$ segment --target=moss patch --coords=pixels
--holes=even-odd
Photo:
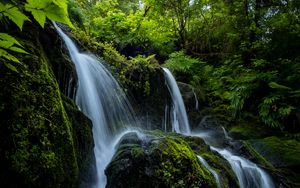
[[[274,137],[269,137],[262,139],[251,140],[249,141],[255,150],[265,158],[272,163],[272,164],[277,170],[280,176],[282,176],[287,179],[287,182],[293,186],[299,187],[300,185],[300,145],[299,141],[284,138],[280,138],[273,136]]]
[[[65,109],[57,81],[52,71],[50,61],[46,55],[39,41],[38,36],[40,31],[36,28],[23,28],[27,31],[22,32],[22,40],[28,54],[18,57],[23,62],[18,67],[18,72],[12,72],[12,71],[0,66],[0,85],[2,89],[0,93],[0,102],[1,106],[0,113],[0,135],[1,139],[0,148],[0,181],[2,186],[7,187],[74,187],[78,186],[79,172],[78,158],[87,154],[77,155],[81,150],[77,148],[76,139],[74,135],[76,131],[73,126],[74,121],[71,121]]]
[[[126,134],[118,147],[118,149],[111,162],[108,166],[106,172],[108,179],[107,187],[216,187],[215,179],[209,171],[202,164],[196,156],[199,155],[206,159],[213,169],[218,172],[222,180],[222,187],[238,187],[238,182],[236,177],[227,161],[215,153],[213,153],[201,138],[183,136],[175,133],[164,133],[158,130],[154,131],[147,131],[144,137],[141,141],[136,134]]]

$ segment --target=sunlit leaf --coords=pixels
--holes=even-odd
[[[21,12],[18,8],[13,5],[9,4],[5,4],[0,3],[0,13],[1,11],[3,15],[6,16],[20,28],[21,31],[22,29],[22,27],[25,21],[30,21],[28,17]]]

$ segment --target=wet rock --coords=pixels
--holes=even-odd
[[[111,162],[108,166],[105,172],[108,178],[107,187],[191,187],[216,187],[215,180],[208,170],[201,164],[197,157],[197,155],[201,153],[205,159],[207,159],[216,171],[226,175],[222,176],[224,187],[237,187],[236,180],[231,170],[231,175],[227,174],[230,170],[229,164],[216,154],[211,151],[201,138],[185,137],[174,133],[170,134],[166,134],[159,131],[150,131],[152,132],[143,133],[144,137],[138,136],[135,132],[125,136],[119,144],[118,149]],[[141,141],[136,141],[138,137]]]

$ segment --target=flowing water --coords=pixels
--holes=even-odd
[[[172,99],[173,107],[171,117],[173,117],[172,125],[177,133],[200,137],[209,145],[216,145],[222,146],[222,142],[217,139],[219,137],[223,138],[230,140],[228,135],[224,127],[221,127],[223,135],[219,135],[214,131],[203,131],[199,133],[191,133],[187,118],[185,107],[178,87],[176,81],[171,72],[167,69],[163,68],[165,75],[170,94]],[[267,173],[252,162],[244,158],[232,154],[229,150],[225,149],[221,149],[216,147],[211,146],[210,148],[218,153],[225,159],[229,162],[233,170],[237,177],[241,188],[271,188],[275,187],[273,182],[270,177]],[[218,187],[222,187],[221,182],[219,176],[201,156],[198,157],[201,163],[211,172],[215,179]],[[210,116],[205,116],[199,125],[205,124],[206,120]],[[183,127],[179,126],[183,125]]]
[[[221,188],[221,181],[219,175],[216,171],[211,168],[211,167],[204,158],[198,155],[199,156],[197,156],[199,160],[207,169],[214,177],[218,188]]]
[[[98,59],[90,55],[84,53],[80,53],[73,41],[54,23],[54,25],[60,35],[64,41],[69,51],[72,61],[75,65],[78,78],[78,86],[75,100],[81,111],[92,120],[93,128],[93,135],[95,147],[94,150],[96,162],[97,176],[97,182],[95,187],[102,188],[106,186],[106,177],[104,173],[105,168],[109,163],[115,151],[115,146],[120,138],[129,127],[136,126],[135,116],[131,107],[122,89],[112,75]]]
[[[54,24],[58,32],[63,39],[69,51],[72,60],[75,65],[78,77],[78,86],[75,97],[76,103],[84,114],[90,118],[93,124],[93,134],[95,146],[94,150],[96,161],[97,176],[98,180],[95,187],[100,188],[104,188],[106,184],[106,178],[104,171],[115,152],[115,147],[124,134],[131,132],[130,127],[137,125],[133,111],[124,93],[114,78],[101,62],[96,58],[88,54],[80,53],[76,46],[68,36],[64,34],[62,30]],[[229,162],[237,177],[241,188],[272,188],[274,185],[269,175],[255,164],[248,160],[233,154],[226,149],[222,149],[211,146],[211,149],[217,152]],[[168,69],[163,68],[167,85],[171,95],[172,101],[172,107],[166,107],[166,114],[169,109],[172,126],[172,131],[187,135],[192,135],[190,129],[186,111],[182,97],[175,79]],[[198,157],[200,161],[212,174],[215,177],[218,187],[222,187],[219,176],[201,156]],[[210,137],[204,133],[196,135],[194,133],[193,136],[198,136],[206,140]],[[167,117],[165,117],[164,126],[165,132],[167,129]],[[198,102],[195,107],[198,108]]]
[[[243,188],[275,188],[274,184],[269,175],[255,164],[252,162],[246,159],[233,154],[229,151],[225,149],[222,149],[211,147],[212,150],[216,151],[227,160],[230,164],[238,179],[240,187]]]
[[[171,113],[170,115],[171,119],[172,131],[174,131],[178,133],[189,135],[190,133],[190,128],[187,115],[185,106],[179,89],[175,79],[171,72],[166,68],[162,68],[164,72],[166,83],[170,93],[172,100],[172,106],[170,111]]]

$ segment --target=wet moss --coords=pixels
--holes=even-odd
[[[1,139],[0,148],[0,181],[2,186],[7,187],[74,187],[78,185],[79,173],[80,166],[78,157],[85,156],[88,154],[77,155],[80,149],[77,149],[74,122],[70,120],[64,105],[59,87],[51,68],[51,64],[38,38],[39,32],[38,28],[25,28],[21,35],[24,47],[29,54],[18,57],[22,63],[17,66],[18,72],[11,71],[5,67],[0,67],[0,85],[2,89],[0,93],[0,102],[2,105],[0,112],[0,135]]]
[[[148,131],[144,132],[143,140],[137,141],[138,135],[134,136],[135,133],[125,137],[121,142],[116,153],[107,168],[106,173],[108,180],[107,187],[216,187],[216,183],[213,176],[199,160],[197,155],[201,155],[220,176],[222,187],[238,187],[238,181],[228,162],[216,153],[211,151],[210,149],[201,138],[193,137],[189,137],[174,133],[166,133],[156,130],[154,131]]]
[[[281,179],[280,183],[284,184],[288,184],[289,186],[296,187],[300,187],[300,143],[296,140],[284,138],[280,138],[274,136],[261,139],[257,139],[249,140],[249,142],[255,150],[272,164],[277,170],[272,173]]]
[[[160,140],[158,146],[153,149],[154,152],[160,153],[159,157],[160,157],[159,161],[161,161],[156,172],[160,180],[165,183],[167,187],[216,187],[213,178],[210,174],[199,162],[195,154],[184,140],[179,138],[166,137]]]

